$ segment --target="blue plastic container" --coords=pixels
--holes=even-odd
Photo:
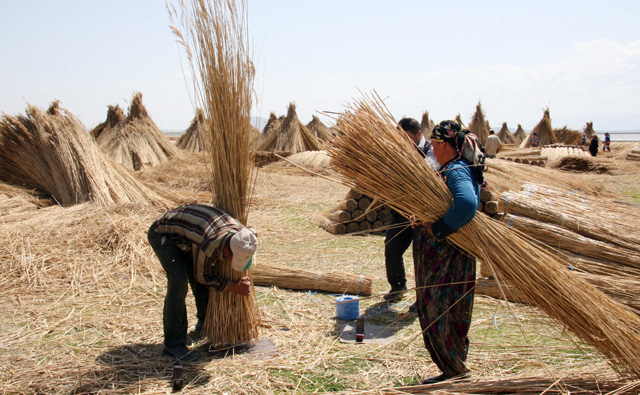
[[[358,318],[360,309],[359,300],[358,296],[352,296],[347,294],[341,296],[336,299],[336,313],[337,319],[342,320],[354,320]]]

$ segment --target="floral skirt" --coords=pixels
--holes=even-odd
[[[429,352],[433,361],[448,378],[467,373],[466,361],[469,345],[468,334],[473,306],[476,272],[475,258],[467,255],[445,240],[438,240],[429,234],[425,227],[417,232],[413,248],[418,310],[425,346]]]

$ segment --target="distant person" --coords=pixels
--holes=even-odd
[[[597,135],[594,134],[589,145],[589,151],[594,158],[597,155],[599,146],[599,140],[597,136]]]
[[[384,296],[384,300],[391,302],[395,302],[401,300],[407,288],[403,256],[405,252],[412,243],[414,231],[412,229],[408,220],[392,209],[390,226],[385,235],[385,262],[387,279],[391,287],[390,291]],[[435,170],[439,169],[439,165],[434,156],[431,142],[426,140],[422,133],[420,124],[416,119],[410,118],[403,118],[398,123],[410,139],[415,143],[417,148],[426,159],[430,166]],[[410,307],[410,311],[415,311],[416,306],[415,304]]]
[[[587,143],[587,134],[585,133],[583,133],[582,138],[582,143],[581,143],[583,147],[586,147]]]
[[[606,132],[603,146],[603,152],[607,151],[611,152],[610,145],[611,140],[608,132]]]
[[[486,140],[484,147],[488,156],[491,158],[495,158],[500,148],[501,144],[499,137],[495,134],[494,130],[490,130],[489,135]]]
[[[254,233],[224,211],[213,207],[200,204],[193,204],[179,207],[166,212],[154,220],[148,231],[148,240],[165,271],[167,276],[167,291],[164,303],[163,315],[164,345],[163,354],[184,361],[190,361],[196,359],[186,345],[188,324],[185,300],[189,283],[194,296],[198,320],[195,330],[200,331],[204,323],[209,297],[209,289],[213,288],[218,292],[231,292],[245,296],[251,295],[251,283],[247,276],[235,281],[215,275],[214,267],[222,261],[230,261],[233,269],[239,272],[246,271],[251,265],[258,241]]]
[[[531,147],[534,148],[538,147],[539,142],[537,133],[535,131],[532,135],[531,140]]]

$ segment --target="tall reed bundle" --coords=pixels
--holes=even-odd
[[[96,126],[91,132],[94,138],[98,139],[104,131],[117,128],[122,128],[125,123],[127,118],[123,110],[119,105],[108,105],[106,121]]]
[[[293,154],[306,151],[315,151],[319,150],[318,139],[299,121],[296,111],[295,103],[290,103],[288,109],[287,115],[277,129],[269,133],[261,140],[260,144],[257,148],[262,151],[289,152]]]
[[[319,142],[326,141],[330,141],[332,137],[332,132],[317,116],[313,115],[311,121],[305,127],[316,137]]]
[[[523,128],[522,128],[521,124],[518,124],[518,126],[516,130],[516,132],[514,132],[514,137],[516,141],[517,144],[519,144],[526,139],[527,135]]]
[[[257,265],[252,270],[254,284],[266,286],[276,286],[282,288],[301,290],[313,290],[336,293],[350,294],[371,295],[372,291],[373,278],[369,276],[358,275],[340,272],[318,272],[300,269],[293,269],[286,267],[271,265]]]
[[[513,134],[509,131],[507,124],[507,122],[503,122],[501,129],[497,134],[497,135],[503,144],[516,144],[518,143],[516,139]]]
[[[569,145],[575,145],[577,146],[581,145],[582,137],[582,132],[568,128],[566,125],[561,128],[554,129],[554,133],[558,141],[556,142]]]
[[[151,167],[179,155],[179,150],[159,129],[151,118],[142,102],[142,96],[141,92],[135,92],[126,119],[123,123],[118,113],[117,118],[109,120],[110,107],[106,121],[95,128],[92,132],[101,150],[107,154],[115,161],[121,164],[127,169],[140,170],[146,167]],[[119,121],[114,123],[115,119]]]
[[[553,131],[551,124],[550,112],[548,108],[544,112],[544,113],[542,118],[532,131],[522,142],[519,147],[522,148],[531,148],[531,138],[533,133],[537,133],[538,141],[538,147],[542,147],[546,145],[557,143],[557,139]]]
[[[35,189],[50,196],[60,204],[66,206],[88,201],[104,206],[116,203],[143,202],[166,206],[172,205],[169,193],[156,187],[152,187],[135,178],[124,169],[102,154],[94,140],[80,121],[72,114],[59,106],[59,102],[55,100],[46,112],[34,106],[27,106],[26,115],[4,116],[0,122],[0,154],[3,160],[0,170],[0,180],[12,184]]]
[[[594,129],[593,128],[593,122],[586,122],[586,124],[583,130],[583,131],[587,136],[588,139],[592,137],[595,133]]]
[[[428,111],[425,110],[422,116],[421,121],[421,130],[423,135],[427,140],[430,139],[433,128],[434,130],[435,124],[429,117]]]
[[[563,324],[581,339],[594,347],[606,356],[614,368],[640,377],[640,318],[619,303],[611,299],[588,283],[570,274],[566,269],[568,264],[544,249],[536,247],[535,242],[522,233],[509,228],[479,212],[472,221],[447,238],[450,242],[490,266],[497,280],[506,282],[517,288],[538,307]],[[414,215],[422,222],[433,222],[444,214],[450,206],[452,198],[444,182],[411,147],[411,143],[407,136],[397,132],[397,124],[378,96],[367,97],[350,106],[342,116],[345,135],[335,140],[327,150],[337,171],[337,177],[346,185],[374,196],[406,216]]]
[[[184,29],[184,34],[175,27],[171,27],[181,44],[185,47],[194,77],[194,92],[207,120],[205,130],[213,192],[213,205],[227,212],[243,224],[247,223],[249,202],[254,180],[250,115],[252,100],[252,92],[255,70],[250,58],[245,26],[247,16],[245,1],[236,2],[232,0],[195,0],[191,2],[180,1],[181,11],[179,16],[175,9],[169,9],[171,20],[178,19]],[[211,291],[203,332],[215,345],[227,345],[248,342],[258,338],[258,310],[254,299],[229,292],[218,293]],[[228,262],[216,268],[220,276],[235,280],[249,273],[234,271]]]
[[[476,110],[472,117],[471,121],[469,125],[469,130],[475,134],[480,140],[482,144],[485,144],[490,130],[487,122],[486,117],[481,105],[480,100],[476,106]]]
[[[205,123],[203,110],[197,108],[196,113],[190,125],[177,141],[177,147],[189,152],[199,152],[205,149],[203,134],[203,130]]]

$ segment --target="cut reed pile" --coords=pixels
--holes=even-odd
[[[289,167],[295,166],[310,170],[325,170],[330,168],[331,164],[330,158],[324,150],[320,150],[318,151],[306,151],[290,155],[284,160],[277,163],[281,165]]]
[[[520,148],[531,148],[531,138],[533,133],[537,133],[538,141],[538,147],[543,147],[543,146],[557,143],[558,141],[554,133],[551,123],[550,112],[548,108],[544,112],[542,119],[539,122],[533,129],[531,133],[520,143]]]
[[[516,138],[509,130],[506,122],[503,122],[502,126],[500,130],[497,134],[497,135],[503,144],[517,144],[518,142]]]
[[[557,129],[553,131],[557,139],[558,143],[569,145],[581,146],[583,133],[579,131],[568,128],[566,125],[561,128]]]
[[[597,162],[594,158],[586,155],[574,156],[565,156],[558,159],[556,161],[553,165],[560,170],[584,172],[603,174],[611,172],[605,164]]]
[[[486,116],[479,100],[478,102],[475,112],[472,117],[471,121],[469,125],[469,130],[475,134],[480,140],[482,144],[486,144],[486,140],[489,135],[489,131],[490,129],[486,120]]]
[[[212,204],[228,213],[243,224],[247,224],[249,202],[255,180],[254,175],[253,142],[250,119],[255,68],[250,58],[245,26],[247,18],[246,3],[230,0],[194,1],[190,2],[180,1],[180,14],[173,8],[169,9],[172,22],[176,20],[181,23],[184,33],[172,25],[172,30],[186,50],[194,77],[194,91],[199,105],[204,110],[206,143],[209,148],[209,162],[213,197]],[[217,346],[249,342],[258,338],[258,312],[254,297],[247,297],[229,292],[219,293],[211,290],[203,332]],[[220,276],[234,280],[250,273],[235,272],[228,263],[215,266]]]
[[[370,276],[356,275],[348,273],[331,271],[325,272],[319,272],[301,269],[294,269],[286,267],[273,265],[257,265],[252,268],[252,277],[255,285],[268,286],[276,286],[282,288],[301,290],[312,290],[344,294],[365,295],[372,295],[372,290],[373,278]]]
[[[573,333],[606,356],[613,367],[626,374],[640,376],[640,318],[624,306],[608,297],[590,284],[566,272],[567,262],[536,246],[535,242],[522,233],[508,228],[505,224],[494,220],[482,214],[477,214],[473,220],[448,238],[450,242],[489,265],[496,279],[513,285],[550,316],[561,322]],[[340,181],[346,185],[378,198],[406,216],[414,215],[423,223],[433,222],[445,213],[452,201],[449,191],[439,175],[431,171],[415,150],[410,149],[411,143],[407,136],[397,133],[397,124],[377,96],[365,98],[352,105],[342,115],[341,126],[346,134],[335,140],[328,150]]]
[[[311,121],[305,127],[317,138],[318,142],[330,141],[332,137],[332,132],[317,116],[313,115]]]
[[[142,96],[141,92],[136,92],[133,97],[126,120],[122,121],[122,111],[118,111],[119,107],[109,106],[107,118],[105,122],[95,127],[92,132],[101,150],[111,158],[128,169],[137,170],[147,167],[154,166],[172,157],[179,155],[179,149],[163,134],[152,120],[142,102]]]
[[[516,141],[517,144],[519,144],[527,138],[527,134],[526,133],[522,127],[519,123],[516,132],[514,132],[514,137]]]
[[[135,178],[124,169],[103,155],[96,143],[84,126],[74,115],[59,106],[59,102],[55,100],[46,112],[34,106],[28,106],[25,115],[3,116],[0,122],[0,154],[3,158],[3,164],[0,168],[0,181],[36,190],[43,194],[49,195],[58,203],[65,206],[90,201],[104,206],[115,203],[144,202],[168,207],[172,204],[169,192],[159,187],[153,187]]]
[[[203,111],[198,108],[195,116],[190,125],[177,141],[177,147],[183,150],[193,153],[203,151],[205,148],[205,140],[202,136],[204,132],[202,130],[205,124],[204,115]]]
[[[288,109],[286,118],[275,128],[270,130],[261,138],[257,149],[261,151],[288,152],[293,154],[306,151],[315,151],[320,150],[318,140],[310,130],[299,120],[294,103],[290,103]]]
[[[550,165],[555,165],[563,159],[567,157],[590,157],[590,154],[579,146],[549,146],[543,147],[540,151],[540,155],[546,157]]]
[[[431,136],[431,135],[433,128],[434,130],[435,124],[429,117],[428,111],[425,110],[422,116],[421,121],[421,130],[425,139],[429,140]]]

